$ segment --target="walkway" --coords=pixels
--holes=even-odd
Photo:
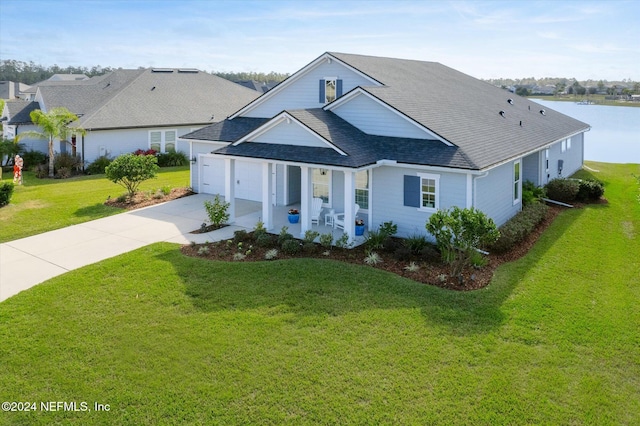
[[[184,244],[223,240],[233,236],[235,230],[255,227],[256,219],[251,223],[241,220],[243,216],[248,216],[260,210],[260,203],[242,200],[236,200],[236,213],[238,225],[228,227],[205,234],[190,234],[191,231],[198,229],[207,218],[203,203],[207,200],[214,200],[212,195],[198,194],[165,203],[79,224],[33,236],[0,244],[0,302],[28,288],[71,270],[131,251],[155,242],[170,242]]]

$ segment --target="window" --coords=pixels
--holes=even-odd
[[[520,200],[520,195],[521,173],[521,164],[520,159],[514,163],[513,184],[514,182],[513,200],[513,204],[517,204]]]
[[[326,169],[312,169],[312,176],[313,198],[322,198],[323,202],[323,206],[330,207],[331,205],[330,189],[331,185],[331,172]]]
[[[342,80],[335,77],[328,77],[319,81],[319,103],[324,104],[332,102],[336,99],[342,95]]]
[[[356,173],[355,182],[356,187],[355,194],[355,202],[359,205],[361,210],[368,210],[369,206],[369,178],[368,171],[362,171]]]
[[[571,138],[568,138],[567,141],[567,150],[571,149]]]
[[[420,179],[420,193],[419,208],[430,211],[439,209],[439,175],[425,174],[419,174],[418,175]]]
[[[155,131],[149,131],[149,148],[154,150],[157,152],[175,152],[176,148],[176,142],[177,130],[171,130],[163,131],[157,130]]]
[[[563,154],[566,150],[567,145],[567,141],[565,140],[564,139],[561,143],[561,152],[563,152]]]

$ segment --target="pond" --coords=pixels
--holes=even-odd
[[[640,163],[640,108],[634,107],[591,105],[579,105],[573,102],[551,101],[539,99],[532,99],[533,101],[591,125],[591,130],[585,133],[585,160],[614,163]]]

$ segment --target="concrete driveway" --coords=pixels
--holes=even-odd
[[[69,271],[157,242],[171,242],[183,244],[223,240],[232,236],[235,230],[255,225],[255,221],[249,220],[241,221],[241,217],[253,218],[260,209],[260,203],[241,200],[237,200],[236,210],[237,222],[246,226],[229,226],[219,230],[205,234],[189,234],[194,230],[199,229],[202,223],[206,221],[207,215],[203,204],[205,200],[213,200],[213,195],[198,194],[153,206],[79,224],[33,236],[0,244],[0,302],[28,288]]]

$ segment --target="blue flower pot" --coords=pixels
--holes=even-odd
[[[288,214],[288,219],[289,223],[294,224],[299,222],[300,215],[298,214]]]
[[[355,235],[357,236],[361,236],[364,234],[365,226],[363,225],[355,225]]]

